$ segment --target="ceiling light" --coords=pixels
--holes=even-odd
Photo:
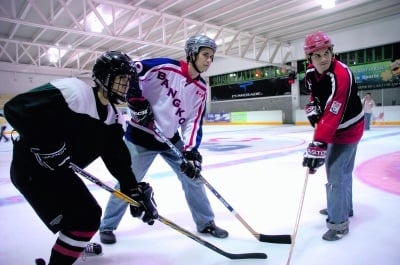
[[[48,52],[47,50],[47,55],[50,62],[51,63],[57,63],[60,59],[61,58],[65,55],[66,51],[61,49],[55,48],[51,47],[53,48],[49,48]]]
[[[324,9],[332,8],[335,7],[335,0],[320,0],[321,6]]]
[[[86,20],[88,28],[93,32],[102,32],[104,28],[104,26],[100,21],[97,15],[97,14],[92,11],[86,16]],[[113,16],[112,18],[111,10],[107,7],[103,5],[99,5],[96,9],[98,14],[99,14],[104,21],[107,26],[110,25],[113,21]],[[81,23],[83,24],[85,20],[82,20]],[[118,14],[120,12],[117,12],[117,16]]]

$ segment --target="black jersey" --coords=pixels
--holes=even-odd
[[[6,117],[10,124],[19,134],[21,140],[27,148],[26,152],[29,156],[31,146],[46,150],[50,150],[58,146],[61,142],[65,142],[74,163],[84,167],[100,156],[111,174],[120,181],[121,186],[128,187],[135,186],[135,178],[132,172],[129,152],[123,140],[123,117],[111,104],[105,105],[101,104],[96,94],[97,90],[91,87],[81,80],[74,78],[67,78],[55,80],[16,96],[6,103],[4,109]]]

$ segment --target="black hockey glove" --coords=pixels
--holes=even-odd
[[[114,124],[107,125],[108,133],[108,139],[113,139],[117,137],[118,138],[123,138],[123,137],[125,133],[123,128],[121,124],[117,123],[112,123]]]
[[[182,161],[181,166],[181,171],[186,174],[189,178],[194,179],[198,178],[202,168],[202,157],[200,153],[195,149],[192,150],[183,152],[183,155],[186,161]]]
[[[303,167],[307,167],[310,169],[309,173],[312,174],[316,173],[317,168],[321,167],[325,162],[327,145],[324,143],[313,141],[314,142],[310,143],[306,151],[303,156]]]
[[[319,102],[319,101],[317,98],[313,101],[304,106],[306,107],[304,108],[308,119],[312,127],[315,127],[315,123],[316,125],[319,121],[322,115],[322,111]]]
[[[32,147],[31,150],[40,166],[41,166],[52,171],[56,170],[61,168],[66,169],[68,168],[71,157],[66,147],[66,144],[67,143],[63,142],[55,148],[46,148]]]
[[[133,120],[138,124],[145,127],[152,128],[154,121],[154,117],[152,109],[148,100],[142,97],[137,98],[133,97],[127,99],[128,105],[131,111],[131,115]]]
[[[137,188],[131,191],[128,195],[134,200],[140,203],[142,206],[139,207],[130,205],[130,211],[132,216],[142,219],[142,221],[150,225],[154,225],[154,220],[158,218],[157,206],[153,197],[154,193],[152,187],[148,183],[144,182],[139,182]]]

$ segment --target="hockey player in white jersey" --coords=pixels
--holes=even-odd
[[[161,156],[172,168],[181,182],[183,191],[198,232],[206,233],[218,238],[224,238],[228,237],[228,232],[215,225],[214,214],[207,196],[202,181],[196,178],[201,170],[202,157],[198,150],[202,139],[202,121],[205,110],[207,93],[209,86],[201,76],[212,64],[216,50],[216,43],[209,37],[202,35],[196,35],[189,38],[185,45],[186,61],[179,61],[166,58],[149,59],[135,62],[135,66],[139,80],[139,87],[132,86],[128,92],[127,99],[132,118],[125,134],[126,142],[132,158],[132,168],[138,181],[142,180],[157,155]],[[113,244],[117,241],[114,233],[126,210],[126,204],[118,199],[110,196],[100,227],[100,238],[103,243]],[[183,163],[173,151],[154,134],[153,125],[160,129],[183,154],[190,163]]]

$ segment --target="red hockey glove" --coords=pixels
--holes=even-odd
[[[128,98],[128,107],[130,108],[131,112],[132,119],[138,124],[145,127],[152,128],[152,127],[154,123],[154,117],[152,109],[148,100],[142,97],[138,98]]]
[[[319,121],[322,115],[322,111],[318,101],[316,98],[315,101],[312,101],[306,105],[305,104],[305,109],[304,107],[308,119],[312,127],[315,127],[315,123],[316,125]]]
[[[303,167],[308,167],[310,170],[310,174],[313,174],[317,171],[315,170],[325,164],[326,152],[327,145],[323,143],[315,141],[311,142],[313,143],[310,143],[306,151],[303,156]]]

